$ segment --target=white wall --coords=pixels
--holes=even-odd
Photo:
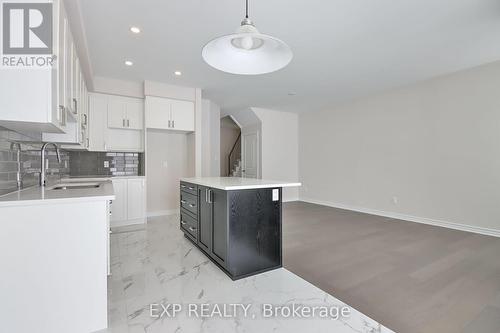
[[[301,179],[304,185],[301,191],[301,199],[323,202],[349,208],[372,211],[387,215],[396,214],[418,221],[456,223],[471,226],[482,232],[484,228],[500,230],[500,62],[435,79],[362,100],[346,106],[314,113],[307,112],[300,115],[299,123],[300,151],[299,166]]]
[[[177,212],[179,208],[179,179],[183,177],[194,177],[193,143],[192,136],[184,134],[158,130],[147,130],[146,170],[147,180],[147,209],[148,215],[159,215],[173,213]]]
[[[93,78],[93,85],[94,87],[93,92],[133,97],[144,98],[144,90],[142,82],[128,81],[97,76]]]
[[[201,113],[202,121],[202,176],[205,177],[219,176],[220,174],[220,107],[211,101],[206,99],[202,99],[202,109]]]
[[[282,112],[274,110],[258,108],[251,108],[261,121],[261,174],[263,179],[290,181],[299,181],[298,164],[298,115],[294,113]],[[289,201],[298,200],[298,188],[285,188],[283,191],[283,201]]]

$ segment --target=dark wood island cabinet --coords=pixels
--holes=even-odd
[[[288,183],[229,177],[199,178],[183,179],[180,183],[180,227],[186,237],[200,249],[232,279],[235,280],[277,268],[282,267],[282,187],[289,186],[299,186],[299,183]]]

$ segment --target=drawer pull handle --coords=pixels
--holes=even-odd
[[[189,230],[193,232],[197,230],[197,229],[193,227],[189,227]]]
[[[197,205],[194,204],[189,204],[190,207],[193,208]]]
[[[181,220],[181,224],[184,225],[188,224],[187,223],[187,222]]]
[[[189,187],[189,190],[194,190],[194,187]]]
[[[181,185],[181,188],[186,188],[186,185]]]
[[[180,204],[184,204],[188,203],[184,200],[179,201],[182,203]]]

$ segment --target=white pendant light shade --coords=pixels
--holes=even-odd
[[[205,45],[202,51],[202,57],[209,65],[219,70],[229,73],[244,75],[253,75],[269,73],[276,71],[288,65],[293,57],[293,53],[286,43],[277,38],[260,33],[249,19],[248,16],[242,22],[236,33],[216,38]]]

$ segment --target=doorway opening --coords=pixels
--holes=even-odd
[[[241,129],[231,116],[227,116],[222,118],[221,117],[220,140],[220,160],[221,166],[220,168],[222,177],[242,177],[241,138]]]

